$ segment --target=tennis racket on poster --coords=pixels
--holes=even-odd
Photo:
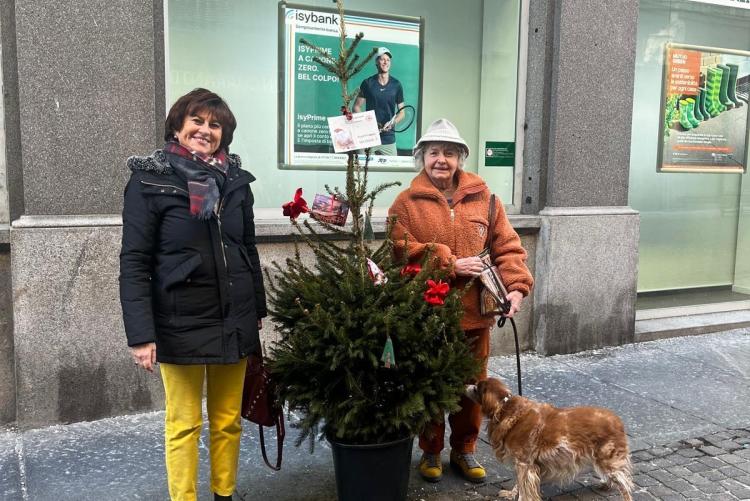
[[[414,107],[410,105],[405,105],[388,121],[384,124],[378,123],[378,128],[380,132],[391,130],[397,133],[406,131],[413,123],[416,116],[416,111]],[[400,121],[396,122],[396,120],[400,113],[403,117]]]

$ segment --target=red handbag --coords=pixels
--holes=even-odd
[[[281,469],[283,444],[285,436],[283,409],[277,397],[269,372],[264,366],[262,356],[251,354],[248,359],[244,383],[241,413],[242,417],[254,423],[259,425],[260,441],[263,459],[268,466],[277,471]],[[276,426],[278,440],[276,465],[274,467],[268,460],[265,445],[263,426]]]

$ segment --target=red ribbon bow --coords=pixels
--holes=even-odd
[[[302,197],[302,188],[298,188],[295,193],[293,201],[287,203],[282,206],[283,211],[283,215],[291,218],[289,219],[296,219],[301,213],[305,213],[309,212],[309,207],[308,209],[307,203]]]
[[[443,305],[445,297],[446,297],[450,289],[449,285],[441,280],[436,283],[436,282],[430,279],[426,281],[428,288],[424,294],[424,299],[428,304],[435,305]]]
[[[346,106],[341,106],[341,111],[343,115],[345,115],[347,120],[350,121],[352,120],[352,113],[348,109]]]
[[[416,276],[421,270],[421,265],[418,263],[410,263],[403,267],[400,273],[402,277],[407,275],[411,276]]]

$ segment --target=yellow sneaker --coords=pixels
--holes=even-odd
[[[429,482],[439,482],[442,478],[442,466],[440,454],[423,453],[419,465],[419,472],[423,479]]]
[[[464,478],[469,481],[475,483],[483,483],[486,479],[486,471],[476,459],[474,453],[461,453],[451,449],[450,458],[450,465],[459,471]]]

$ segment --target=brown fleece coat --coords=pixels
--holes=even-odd
[[[457,259],[478,255],[485,247],[487,235],[490,192],[485,182],[478,175],[458,169],[456,173],[458,185],[453,197],[451,207],[423,170],[412,180],[410,187],[400,193],[389,210],[389,215],[397,217],[391,232],[397,255],[402,256],[405,249],[409,261],[419,261],[430,246],[441,267],[452,267]],[[503,281],[509,292],[516,290],[527,296],[533,284],[533,279],[525,263],[527,255],[521,244],[520,239],[507,218],[501,201],[496,197],[494,237],[492,244],[493,255]],[[464,313],[461,327],[466,330],[490,326],[494,320],[492,316],[481,316],[479,310],[479,280],[475,281],[463,297]],[[452,275],[452,286],[463,288],[470,279]]]

